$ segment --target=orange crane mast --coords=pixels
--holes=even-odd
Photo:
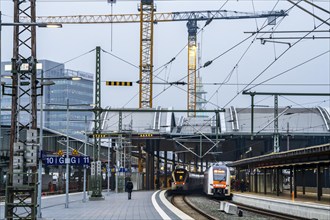
[[[139,108],[152,108],[153,103],[152,97],[153,93],[152,89],[153,85],[153,34],[154,30],[153,25],[158,22],[187,21],[188,33],[188,70],[187,77],[188,81],[187,104],[188,116],[192,117],[196,117],[196,70],[197,48],[197,21],[209,21],[223,19],[240,19],[263,18],[268,18],[269,24],[274,24],[277,17],[283,17],[287,15],[283,10],[279,11],[259,12],[254,13],[223,10],[186,11],[180,12],[156,13],[155,11],[154,0],[141,0],[139,8],[139,14],[118,14],[96,15],[82,15],[60,16],[40,16],[36,18],[37,22],[69,24],[89,24],[112,23],[140,23],[140,42],[139,91]],[[21,17],[21,22],[24,22],[24,17]]]

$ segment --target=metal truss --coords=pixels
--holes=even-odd
[[[140,64],[139,68],[140,72],[140,83],[139,87],[140,92],[139,97],[139,108],[152,108],[152,92],[153,70],[153,36],[154,14],[154,4],[153,0],[141,0],[140,9]]]
[[[24,0],[14,0],[14,23],[19,23],[19,18],[25,16],[28,22],[23,25],[14,25],[14,31],[12,67],[12,99],[11,122],[10,149],[10,157],[8,179],[6,191],[5,216],[6,219],[35,219],[37,210],[37,175],[36,171],[37,161],[37,150],[38,146],[37,139],[37,119],[36,108],[37,104],[36,57],[36,26],[30,24],[35,23],[36,18],[36,14],[35,0],[31,0],[27,2]],[[22,208],[26,212],[20,212]]]

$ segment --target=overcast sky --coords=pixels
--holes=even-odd
[[[250,96],[238,94],[245,88],[247,83],[260,83],[273,77],[278,76],[263,84],[273,84],[254,87],[251,91],[264,92],[330,93],[330,71],[329,56],[330,44],[329,33],[312,33],[307,37],[328,37],[328,39],[298,39],[308,33],[301,33],[273,34],[274,37],[299,37],[295,39],[273,40],[286,43],[269,43],[261,44],[260,40],[249,39],[238,46],[234,46],[249,36],[246,32],[262,28],[267,19],[228,20],[215,20],[198,34],[197,39],[201,46],[201,55],[202,65],[209,60],[214,60],[210,66],[201,69],[200,73],[205,84],[204,89],[207,93],[206,97],[210,102],[206,105],[206,109],[212,109],[232,106],[239,107],[248,107],[250,103]],[[65,63],[66,68],[95,73],[95,51],[82,55],[98,46],[107,51],[136,66],[139,66],[139,24],[88,24],[64,25],[62,29],[37,29],[37,58],[50,60]],[[262,30],[291,31],[310,31],[321,24],[321,22],[300,9],[285,1],[259,1],[253,0],[227,1],[167,1],[161,0],[156,2],[157,12],[166,12],[208,10],[216,10],[220,9],[246,12],[280,10],[288,11],[289,16],[278,19],[276,26],[267,26]],[[187,44],[187,33],[186,22],[167,22],[155,24],[154,29],[154,69],[157,69],[175,57],[175,61],[166,68],[154,73],[157,77],[154,82],[173,81],[187,81],[187,49],[177,55]],[[111,5],[104,1],[44,1],[37,1],[37,16],[95,14],[111,14]],[[102,81],[130,81],[136,82],[139,78],[139,72],[138,68],[121,61],[106,53],[101,53]],[[102,82],[102,106],[123,107],[138,107],[138,87],[136,83],[131,87],[108,87]],[[187,109],[187,86],[183,86],[153,85],[153,105],[167,107],[172,106],[176,109]],[[279,106],[308,107],[319,106],[330,108],[329,97],[304,97],[286,96],[279,99]],[[12,27],[2,27],[2,61],[9,61],[12,57]],[[112,10],[114,14],[136,14],[139,1],[122,1],[118,0]],[[13,0],[1,0],[2,22],[13,22]],[[330,19],[328,14],[301,1],[300,5],[324,20]],[[256,104],[273,106],[273,96],[255,96]],[[330,11],[330,1],[313,1],[319,6]],[[329,30],[329,25],[323,24],[317,30]],[[206,22],[202,21],[197,24],[202,28]],[[222,86],[209,84],[227,82]],[[260,35],[256,37],[269,37],[269,34]]]

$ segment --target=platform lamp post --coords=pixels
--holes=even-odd
[[[43,87],[46,86],[54,85],[56,83],[55,82],[51,80],[79,80],[82,78],[78,77],[50,77],[44,78],[44,70],[43,72],[42,67],[41,63],[37,63],[37,69],[41,69],[41,78],[36,78],[41,80],[41,86],[40,86],[42,93],[41,91],[41,96],[43,96]],[[38,218],[42,218],[41,208],[41,204],[42,184],[42,156],[43,155],[39,154],[38,173],[38,183],[39,181],[38,190],[38,204],[37,214]],[[40,110],[40,139],[39,143],[40,147],[39,148],[39,152],[42,152],[43,148],[43,105],[44,105],[43,101],[43,97],[41,97],[40,104],[41,105]],[[48,81],[43,81],[46,80]]]
[[[81,201],[86,202],[87,198],[86,200],[86,165],[84,165],[83,174],[83,200]],[[84,150],[84,154],[86,157],[86,149],[88,140],[87,131],[87,117],[85,114],[85,137]]]
[[[112,141],[109,136],[108,143],[108,160],[107,175],[107,194],[109,197],[110,193],[109,191],[110,185],[110,176],[111,172],[110,169],[110,163],[111,149]]]
[[[70,161],[69,156],[69,123],[69,100],[68,96],[66,100],[67,102],[67,115],[66,120],[67,118],[66,130],[67,136],[66,141],[67,139],[66,148],[66,157],[65,161],[66,167],[66,193],[65,208],[68,208],[69,206],[69,194],[68,196],[69,190],[69,165]]]
[[[40,108],[40,125],[39,130],[40,128],[39,137],[39,152],[38,171],[38,194],[37,199],[38,203],[37,212],[37,218],[42,218],[41,207],[42,201],[41,203],[42,185],[42,153],[41,153],[43,149],[43,98],[44,86],[48,86],[56,84],[52,81],[44,81],[42,66],[37,64],[37,68],[38,70],[40,66],[41,72],[41,83],[40,89],[41,89]]]

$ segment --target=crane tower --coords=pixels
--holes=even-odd
[[[197,21],[208,21],[224,19],[241,19],[264,18],[268,18],[268,24],[275,24],[276,18],[288,15],[283,10],[279,11],[259,12],[252,13],[248,12],[242,12],[223,10],[192,11],[159,13],[155,13],[156,9],[154,4],[154,0],[141,0],[139,9],[140,13],[138,14],[121,14],[99,15],[82,15],[60,16],[43,16],[37,17],[37,21],[40,22],[68,24],[89,24],[112,23],[140,23],[140,49],[139,84],[139,108],[153,108],[153,102],[152,98],[153,94],[153,41],[154,23],[178,21],[187,21],[188,33],[188,72],[187,70],[188,85],[187,110],[189,110],[188,116],[192,117],[196,116],[196,102],[197,98],[196,87],[196,77],[197,35]]]

